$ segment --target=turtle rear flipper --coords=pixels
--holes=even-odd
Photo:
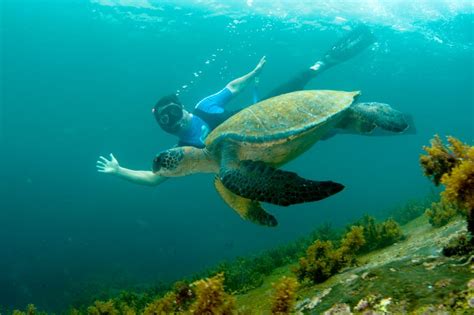
[[[365,103],[359,103],[355,104],[350,107],[350,112],[346,119],[345,119],[336,127],[347,129],[352,129],[362,133],[367,133],[372,131],[376,126],[387,131],[399,133],[404,132],[409,126],[405,115],[399,111],[396,110],[387,104],[375,102],[367,102]]]
[[[266,202],[278,205],[287,206],[294,204],[321,200],[341,191],[345,186],[331,181],[314,181],[302,178],[295,173],[276,169],[260,161],[254,161],[246,160],[241,162],[235,167],[227,169],[225,168],[221,169],[219,176],[222,183],[226,188],[235,194],[248,199],[262,202]]]
[[[217,176],[214,183],[216,189],[225,202],[239,214],[242,218],[250,221],[257,224],[266,226],[273,227],[277,225],[277,221],[274,216],[266,212],[261,206],[259,202],[244,198],[235,194],[226,188]]]

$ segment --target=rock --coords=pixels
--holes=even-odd
[[[444,279],[442,279],[436,282],[435,285],[436,288],[443,288],[449,286],[452,282],[452,280],[448,278]]]
[[[331,308],[323,313],[325,315],[350,315],[352,314],[350,308],[350,306],[344,303],[340,304],[336,304]]]
[[[369,302],[365,299],[361,299],[355,307],[354,310],[360,312],[368,308],[369,306]]]

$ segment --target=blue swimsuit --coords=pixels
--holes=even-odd
[[[182,130],[175,134],[179,139],[178,146],[192,146],[200,148],[203,148],[205,139],[210,132],[220,124],[239,111],[225,111],[224,106],[229,102],[233,95],[229,89],[225,87],[218,92],[205,98],[197,103],[193,112],[192,115],[191,125],[186,130]]]

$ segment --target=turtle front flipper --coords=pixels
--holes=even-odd
[[[244,198],[235,194],[226,188],[217,176],[214,183],[216,189],[225,202],[239,214],[242,218],[250,221],[257,224],[266,226],[273,227],[277,225],[277,221],[274,216],[266,212],[261,206],[259,202]]]
[[[257,201],[264,202],[285,206],[306,202],[317,201],[328,197],[341,191],[345,186],[331,181],[314,181],[302,178],[295,173],[276,169],[260,161],[243,160],[236,164],[233,168],[222,168],[219,175],[220,179],[225,187],[232,192],[244,198]]]

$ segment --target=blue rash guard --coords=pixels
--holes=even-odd
[[[205,139],[210,132],[220,124],[239,111],[225,111],[224,106],[229,102],[233,95],[229,89],[225,87],[218,92],[205,98],[197,103],[193,112],[190,127],[184,130],[181,130],[175,135],[179,137],[178,146],[193,146],[199,148],[204,148],[204,143]]]

